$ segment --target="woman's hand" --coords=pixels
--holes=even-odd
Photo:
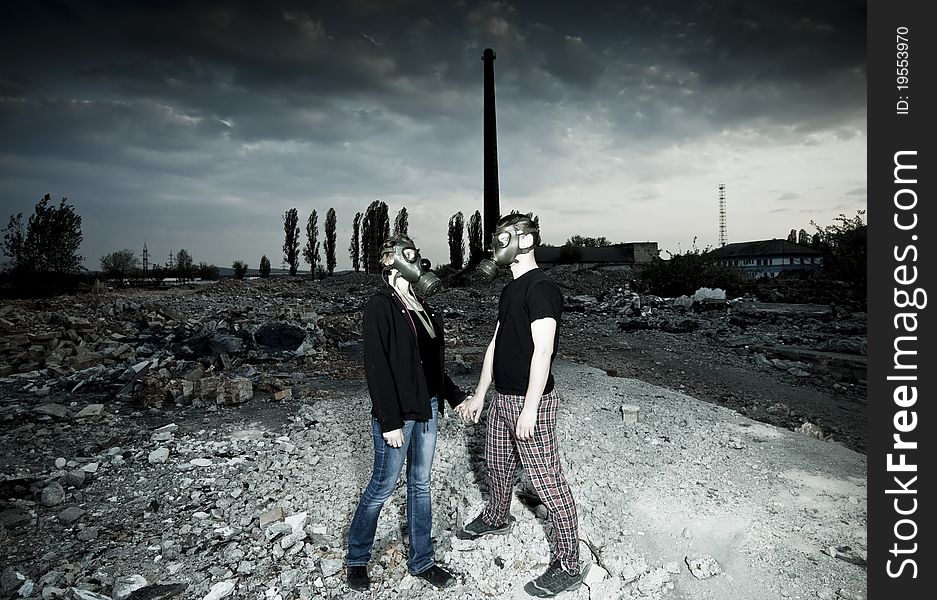
[[[394,448],[399,448],[403,445],[404,441],[404,437],[401,429],[396,429],[391,431],[383,433],[383,437],[386,443],[390,446]]]
[[[469,424],[477,423],[484,406],[484,394],[477,394],[469,396],[461,403],[455,407],[455,409],[464,423]]]

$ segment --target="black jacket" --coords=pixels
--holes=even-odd
[[[427,421],[432,417],[427,386],[415,331],[402,302],[390,288],[386,287],[374,294],[365,306],[363,316],[364,358],[365,372],[372,405],[372,414],[379,424],[383,433],[403,427],[403,420]],[[445,373],[445,344],[441,342],[438,363],[426,368],[438,368],[443,375],[444,387],[441,398],[437,399],[439,416],[444,415],[444,398],[453,408],[467,397]],[[442,317],[423,300],[423,305],[430,316],[440,340],[444,333]]]

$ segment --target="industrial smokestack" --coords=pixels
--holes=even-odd
[[[483,51],[482,59],[484,63],[484,196],[483,219],[483,242],[486,247],[490,242],[500,215],[497,146],[496,117],[494,81],[494,67],[495,53],[490,47]]]

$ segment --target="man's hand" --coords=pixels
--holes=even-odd
[[[386,443],[390,446],[394,448],[400,448],[404,442],[404,438],[403,434],[402,429],[396,429],[391,431],[383,433],[383,437]]]
[[[535,427],[536,427],[537,413],[536,409],[532,410],[529,410],[525,408],[521,412],[517,420],[515,434],[518,439],[525,441],[533,439]]]
[[[461,403],[455,407],[455,409],[465,425],[477,423],[484,406],[484,394],[476,394],[469,396]]]

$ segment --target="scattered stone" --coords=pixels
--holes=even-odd
[[[725,291],[719,288],[704,288],[699,289],[694,293],[693,298],[694,302],[701,302],[709,300],[726,300],[726,295]]]
[[[276,540],[280,536],[291,534],[293,533],[292,527],[288,523],[282,522],[278,522],[272,524],[264,530],[264,535],[268,542]]]
[[[178,430],[178,425],[172,423],[158,428],[151,433],[150,440],[156,442],[163,442],[170,441],[173,437],[174,433]]]
[[[70,589],[74,595],[77,600],[112,600],[111,597],[90,591],[72,587]]]
[[[87,473],[95,473],[98,469],[100,463],[94,462],[90,462],[81,468]]]
[[[148,462],[151,464],[161,464],[166,462],[169,456],[169,449],[164,447],[160,447],[155,450],[151,451],[148,456]]]
[[[595,584],[608,578],[609,574],[604,568],[597,564],[591,564],[589,567],[583,582],[591,588]]]
[[[65,468],[68,461],[64,458],[57,458],[55,461],[55,468],[60,470]]]
[[[659,590],[667,584],[670,580],[670,575],[664,568],[656,568],[640,576],[637,586],[639,591],[645,594],[650,594]]]
[[[77,419],[89,417],[100,416],[103,412],[104,408],[104,404],[89,404],[82,409],[75,417]]]
[[[343,562],[341,559],[323,558],[320,561],[320,569],[323,578],[329,578],[341,572],[343,568]]]
[[[9,566],[4,569],[0,575],[0,593],[6,595],[22,586],[26,579],[24,575],[20,573],[13,567]]]
[[[702,555],[702,556],[690,558],[688,555],[685,560],[692,575],[698,579],[707,579],[720,573],[721,569],[717,560],[709,555]]]
[[[214,462],[210,459],[204,458],[197,458],[190,460],[190,465],[197,467],[207,467],[211,466]]]
[[[685,294],[674,299],[673,304],[675,307],[690,308],[693,303],[693,299]]]
[[[66,485],[74,487],[81,487],[84,483],[87,476],[87,472],[81,469],[73,469],[66,472],[65,481]]]
[[[97,539],[98,535],[98,527],[84,527],[78,532],[77,537],[80,541],[87,542]]]
[[[112,592],[112,596],[114,600],[124,600],[130,597],[133,592],[146,586],[147,582],[145,578],[138,574],[120,577],[115,580],[114,586]]]
[[[55,403],[47,403],[36,407],[33,412],[58,418],[65,418],[68,414],[67,408],[63,405]]]
[[[212,586],[208,594],[203,597],[203,600],[219,600],[231,595],[235,588],[236,583],[235,580],[226,580],[217,583]]]
[[[77,507],[71,506],[58,513],[57,517],[64,525],[71,525],[80,519],[85,513],[85,511]]]
[[[821,427],[808,421],[802,424],[798,429],[799,432],[804,433],[808,435],[817,439],[822,440],[825,438],[823,430]]]
[[[289,516],[285,518],[285,522],[290,525],[292,533],[297,533],[304,530],[305,526],[308,522],[309,518],[307,512],[301,512]]]
[[[627,424],[633,424],[639,422],[640,406],[623,404],[619,408],[623,422]]]
[[[55,506],[63,502],[65,498],[65,491],[61,484],[54,482],[42,489],[41,499],[40,501],[42,505],[48,507]]]
[[[269,524],[281,521],[284,519],[284,510],[280,507],[274,507],[274,508],[261,515],[259,519],[259,526],[263,529]]]

